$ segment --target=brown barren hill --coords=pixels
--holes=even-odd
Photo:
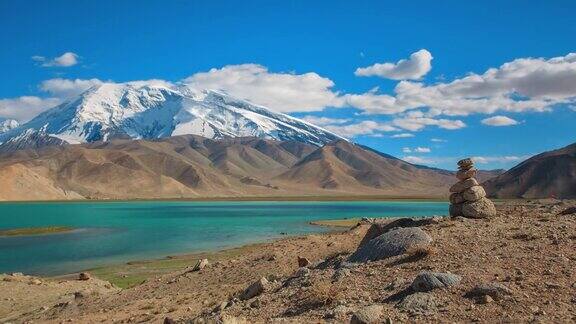
[[[334,191],[362,192],[367,194],[379,192],[387,194],[424,196],[437,197],[444,194],[438,187],[445,187],[452,181],[448,172],[439,172],[435,170],[418,167],[396,158],[346,141],[336,141],[326,145],[310,154],[296,164],[290,170],[275,178],[285,182]]]
[[[296,141],[278,141],[251,137],[216,139],[210,139],[194,135],[184,135],[154,140],[138,140],[122,139],[78,145],[53,146],[31,149],[11,151],[0,156],[0,200],[115,199],[164,199],[197,198],[329,196],[430,197],[445,197],[448,186],[452,184],[454,172],[411,164],[389,155],[343,140],[332,142],[320,147]],[[490,175],[492,171],[486,171],[486,176]]]
[[[531,158],[519,164],[505,173],[484,183],[483,185],[490,196],[498,198],[547,198],[551,197],[560,198],[576,198],[576,143],[560,149],[542,153]]]

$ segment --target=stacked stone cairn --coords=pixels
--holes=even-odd
[[[494,216],[496,212],[494,205],[490,199],[486,198],[486,193],[484,189],[475,178],[477,171],[474,167],[473,159],[467,158],[462,160],[458,161],[458,169],[456,176],[459,181],[450,188],[450,207],[449,212],[451,217],[463,216],[467,218],[485,218]]]

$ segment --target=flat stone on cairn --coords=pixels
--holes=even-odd
[[[458,161],[458,169],[456,176],[459,181],[450,188],[450,207],[449,212],[451,217],[462,216],[469,218],[487,218],[495,215],[496,211],[493,202],[486,197],[486,193],[484,189],[475,178],[477,171],[474,167],[473,159],[468,158]]]

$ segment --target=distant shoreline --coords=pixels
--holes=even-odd
[[[428,201],[447,202],[448,198],[417,196],[393,196],[363,195],[355,196],[350,196],[258,196],[236,197],[210,197],[188,198],[154,198],[132,199],[82,199],[60,200],[22,200],[0,201],[0,204],[29,203],[78,203],[93,202],[97,203],[116,202],[151,202],[155,201],[174,202],[205,202],[246,201],[251,202],[266,201]]]

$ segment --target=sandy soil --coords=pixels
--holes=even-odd
[[[335,265],[355,249],[370,225],[364,224],[344,232],[285,239],[271,243],[256,245],[239,253],[220,254],[205,268],[196,272],[187,272],[185,267],[195,265],[192,260],[177,271],[150,277],[144,283],[129,289],[119,290],[97,279],[58,281],[43,279],[41,284],[33,283],[34,277],[21,280],[0,279],[0,322],[25,322],[44,323],[76,322],[80,323],[145,322],[161,323],[167,317],[177,322],[292,322],[296,323],[349,322],[355,311],[377,304],[383,310],[377,321],[408,322],[546,322],[567,323],[576,321],[576,215],[558,215],[565,207],[576,205],[574,201],[518,201],[498,205],[498,215],[491,220],[454,219],[446,218],[422,227],[435,240],[425,254],[404,255],[354,266],[345,271]],[[462,281],[455,286],[426,293],[432,300],[423,315],[398,307],[407,294],[407,288],[418,273],[424,270],[453,273],[462,276]],[[511,289],[511,294],[497,300],[468,298],[466,294],[477,284],[492,282],[501,284]],[[244,301],[235,299],[247,286],[264,276],[270,281],[262,294]],[[307,257],[312,263],[306,271],[298,269],[298,256]]]

